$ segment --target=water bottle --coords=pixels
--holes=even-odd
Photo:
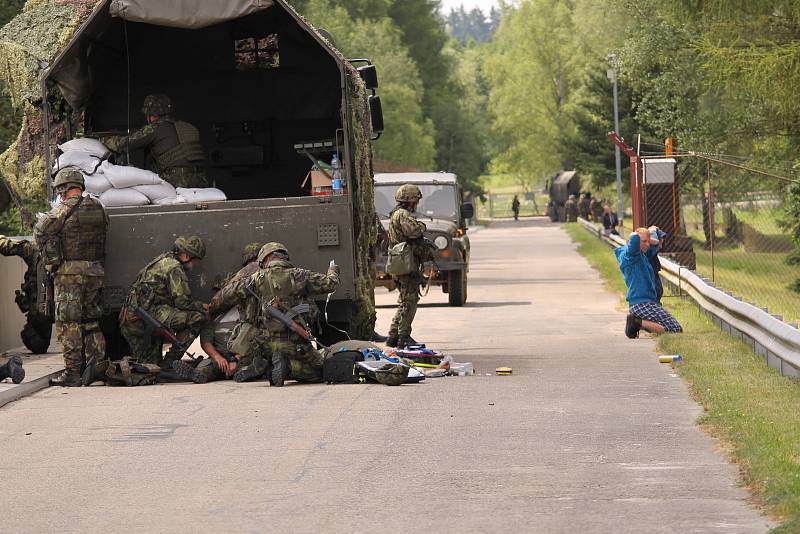
[[[333,195],[344,195],[343,187],[341,169],[337,153],[336,155],[335,153],[331,161],[332,173],[332,187]]]

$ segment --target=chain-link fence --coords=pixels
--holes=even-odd
[[[497,193],[489,192],[484,195],[484,199],[477,199],[475,205],[477,219],[482,220],[504,218],[514,218],[514,213],[513,207],[515,196],[519,203],[519,217],[543,216],[547,202],[546,197],[540,192],[510,192]]]
[[[761,307],[791,323],[800,322],[800,296],[792,287],[800,275],[800,268],[786,261],[794,249],[786,224],[789,182],[781,177],[758,174],[723,164],[700,160],[700,164],[685,165],[678,173],[676,184],[649,184],[646,177],[643,189],[644,221],[649,225],[668,226],[673,234],[664,240],[664,254],[687,266],[719,288],[743,300]]]

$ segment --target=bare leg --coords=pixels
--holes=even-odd
[[[660,334],[665,332],[665,328],[661,325],[657,323],[650,321],[642,319],[641,324],[643,329],[651,333],[655,333]]]

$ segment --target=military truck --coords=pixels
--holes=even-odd
[[[207,258],[189,275],[194,297],[208,301],[217,276],[238,269],[243,245],[253,241],[286,243],[296,265],[324,272],[332,258],[341,268],[341,285],[327,306],[329,324],[363,339],[374,331],[374,302],[367,251],[375,239],[370,142],[383,130],[376,70],[367,60],[347,60],[284,0],[196,0],[192,2],[164,2],[160,0],[113,0],[99,3],[48,68],[43,79],[45,139],[48,169],[58,155],[57,145],[80,132],[89,137],[113,132],[124,133],[145,124],[140,105],[147,94],[164,93],[172,98],[175,116],[197,126],[204,146],[209,180],[227,195],[228,201],[177,205],[107,208],[110,219],[107,249],[103,327],[112,357],[126,351],[117,327],[117,315],[139,270],[153,257],[171,248],[176,235],[199,234],[207,244]],[[307,174],[316,161],[330,162],[335,153],[341,161],[345,195],[313,196]],[[141,154],[130,152],[130,163],[141,161]]]
[[[433,243],[436,269],[428,271],[433,273],[430,283],[441,287],[443,292],[448,295],[448,301],[451,306],[463,306],[467,300],[467,284],[470,254],[470,243],[465,222],[474,216],[474,205],[462,202],[463,192],[455,174],[439,172],[440,173],[388,173],[375,175],[375,210],[384,228],[388,227],[391,212],[396,204],[394,197],[396,191],[403,184],[412,183],[419,187],[423,196],[415,216],[427,226],[425,237]],[[385,273],[386,253],[384,249],[376,258],[376,286],[394,289],[394,284],[390,276]]]
[[[580,194],[581,182],[578,172],[574,171],[562,171],[557,174],[548,185],[550,200],[547,207],[547,213],[552,222],[566,222],[566,215],[565,204],[570,195],[575,195],[577,199]]]

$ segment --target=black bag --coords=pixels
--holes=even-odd
[[[364,357],[359,351],[342,351],[330,354],[326,357],[323,363],[323,381],[326,383],[339,383],[352,384],[360,382],[358,372],[355,368],[356,362],[363,361]]]

